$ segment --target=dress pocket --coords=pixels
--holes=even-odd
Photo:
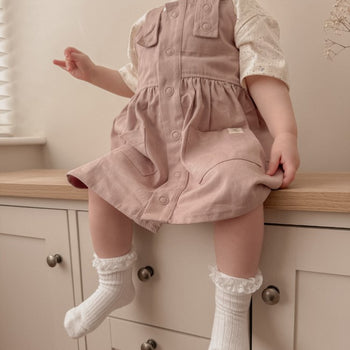
[[[219,164],[223,162],[238,160],[243,160],[251,163],[260,168],[264,171],[265,156],[264,149],[252,131],[248,127],[236,128],[229,128],[213,131],[201,131],[190,127],[187,131],[182,151],[182,160],[184,165],[198,183],[202,183],[205,176]]]
[[[154,174],[158,171],[157,170],[155,166],[149,158],[147,157],[136,148],[126,144],[121,148],[121,152],[127,157],[130,162],[138,171],[142,176],[149,176]]]
[[[147,13],[145,21],[142,28],[140,32],[135,39],[137,44],[142,46],[146,48],[154,46],[158,43],[159,30],[160,24],[161,14],[163,10],[163,6],[158,8],[154,9]]]

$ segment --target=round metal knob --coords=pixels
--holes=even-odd
[[[49,255],[47,258],[47,264],[51,267],[55,267],[57,263],[61,263],[63,259],[62,258],[59,254],[54,254],[56,255]]]
[[[157,348],[157,343],[152,339],[148,339],[147,342],[142,344],[141,346],[141,350],[153,350]]]
[[[262,291],[262,298],[265,303],[269,305],[273,305],[278,303],[280,299],[280,292],[278,288],[272,285],[270,285]]]
[[[146,281],[150,279],[154,274],[154,271],[152,267],[150,266],[146,266],[141,268],[138,270],[138,278],[142,281]]]

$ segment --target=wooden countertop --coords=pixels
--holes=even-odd
[[[276,190],[272,191],[265,203],[265,208],[285,210],[308,211],[335,212],[341,212],[350,213],[350,172],[345,172],[341,173],[297,173],[296,178],[289,188]],[[66,179],[66,169],[33,169],[13,172],[0,172],[0,196],[40,198],[80,200],[88,200],[88,194],[86,189],[77,189],[70,185]]]

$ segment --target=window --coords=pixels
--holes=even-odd
[[[13,136],[13,122],[12,111],[10,105],[10,90],[8,58],[8,41],[6,19],[6,12],[4,4],[5,0],[0,0],[0,137],[9,136]]]

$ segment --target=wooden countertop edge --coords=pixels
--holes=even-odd
[[[19,197],[32,198],[55,199],[78,200],[88,200],[88,191],[85,189],[77,189],[70,185],[63,186],[61,185],[53,185],[23,184],[0,184],[0,196]]]
[[[282,210],[311,211],[331,212],[350,213],[350,173],[298,173],[290,188],[272,191],[264,204],[265,208]],[[78,189],[69,184],[65,175],[68,170],[62,169],[31,169],[14,172],[0,172],[0,196],[52,199],[81,200],[88,200],[88,193],[86,189]]]
[[[289,193],[280,191],[272,191],[268,198],[264,203],[264,207],[270,209],[304,211],[329,212],[350,213],[350,194],[339,192],[324,193],[306,192]]]

